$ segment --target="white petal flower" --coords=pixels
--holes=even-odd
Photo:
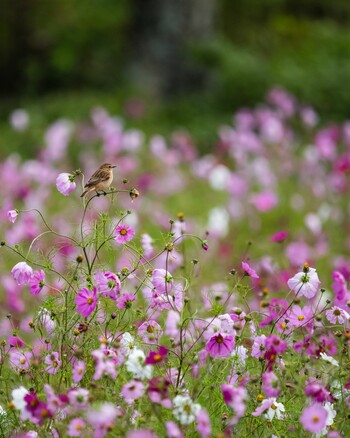
[[[12,393],[12,402],[16,409],[21,411],[25,408],[26,404],[24,398],[29,392],[27,389],[22,386],[18,388],[13,390]]]
[[[338,361],[336,360],[331,356],[329,356],[325,353],[320,353],[320,357],[325,361],[326,361],[330,363],[333,365],[338,367],[339,365]]]
[[[128,332],[126,332],[122,335],[120,343],[123,348],[124,353],[128,356],[135,348],[135,344],[134,337]]]
[[[309,267],[305,271],[299,272],[293,277],[289,279],[287,283],[289,288],[300,296],[304,296],[307,298],[313,298],[316,294],[321,283],[319,279],[317,274],[316,269]]]
[[[173,400],[173,414],[176,419],[181,423],[179,424],[187,425],[191,423],[195,420],[195,415],[200,411],[201,407],[200,405],[193,402],[189,396],[185,396],[177,395]]]
[[[131,351],[126,362],[126,366],[127,370],[133,374],[134,378],[141,379],[150,379],[152,376],[153,369],[151,365],[145,365],[145,355],[143,351],[135,348],[133,351]]]
[[[283,404],[278,402],[277,402],[275,398],[269,400],[273,400],[273,402],[271,406],[265,414],[264,416],[271,421],[275,417],[279,420],[283,419],[284,417],[285,408]]]

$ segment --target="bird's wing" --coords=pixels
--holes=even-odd
[[[85,185],[84,187],[88,187],[93,186],[104,181],[107,181],[110,177],[110,172],[105,170],[98,169],[91,177]]]

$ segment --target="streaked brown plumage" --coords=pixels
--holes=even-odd
[[[106,194],[105,190],[110,186],[113,180],[113,170],[116,166],[109,163],[104,163],[96,170],[85,185],[86,190],[82,193],[81,197],[85,196],[85,195],[91,191],[95,191],[99,196],[99,192],[103,192],[103,194]]]

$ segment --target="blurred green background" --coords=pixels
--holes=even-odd
[[[313,105],[324,119],[338,120],[346,118],[350,112],[350,2],[343,0],[87,0],[1,0],[0,28],[1,90],[0,114],[2,131],[6,138],[5,122],[13,108],[24,107],[30,111],[32,120],[39,125],[63,116],[78,119],[87,115],[91,107],[98,104],[103,105],[109,110],[126,118],[126,122],[149,132],[168,133],[178,127],[188,128],[198,140],[203,150],[208,149],[215,139],[218,124],[229,122],[234,111],[241,106],[252,106],[262,101],[267,91],[276,84],[284,87],[301,101]],[[2,152],[5,147],[3,141],[0,145]]]

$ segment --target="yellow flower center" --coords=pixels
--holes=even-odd
[[[318,416],[314,416],[312,419],[312,420],[314,423],[318,423],[320,419],[319,418]]]
[[[124,228],[120,230],[120,235],[125,236],[127,234],[127,230]]]
[[[220,344],[224,342],[224,338],[220,335],[218,335],[216,339],[216,341],[219,345]]]
[[[298,318],[299,321],[302,321],[306,318],[302,315],[299,315]]]
[[[161,360],[162,358],[162,357],[159,353],[155,355],[154,356],[153,358],[155,362],[157,362]]]
[[[87,304],[91,305],[93,303],[93,299],[92,298],[88,298],[87,303]]]
[[[337,316],[341,315],[341,313],[339,309],[335,309],[333,313],[336,317]]]

